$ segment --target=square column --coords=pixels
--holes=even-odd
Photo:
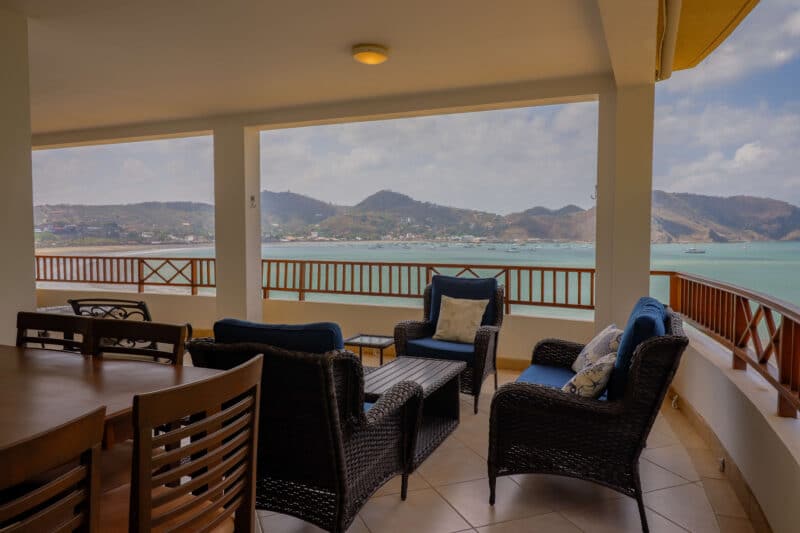
[[[621,87],[599,95],[598,166],[597,214],[596,229],[596,293],[595,326],[599,330],[612,322],[623,328],[634,303],[639,297],[649,295],[650,279],[650,258],[654,103],[654,84]]]
[[[261,283],[262,277],[260,211],[260,156],[259,131],[233,124],[214,127],[215,240],[216,258],[216,308],[217,318],[237,318],[261,322],[263,315]]]
[[[0,182],[3,192],[0,196],[0,239],[4,251],[0,280],[0,343],[15,344],[16,313],[21,310],[36,310],[34,259],[32,163],[31,165],[31,137],[27,21],[23,15],[5,10],[0,8],[0,70],[3,74],[3,80],[0,84],[0,172]]]

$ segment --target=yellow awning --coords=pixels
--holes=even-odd
[[[672,65],[672,70],[681,70],[695,67],[721,44],[756,6],[760,0],[682,0]],[[666,26],[666,16],[664,12],[668,3],[662,0],[660,4],[658,29],[659,35],[659,43],[663,42],[664,32],[669,30]],[[659,46],[657,63],[660,67],[662,51]]]

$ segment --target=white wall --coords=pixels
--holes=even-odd
[[[684,402],[688,402],[706,422],[730,454],[762,508],[774,532],[796,532],[800,523],[800,507],[797,503],[800,492],[800,420],[777,417],[777,392],[751,370],[745,372],[731,369],[731,352],[690,327],[686,329],[691,343],[684,355],[672,386]]]
[[[395,323],[405,320],[419,320],[422,314],[421,308],[282,300],[263,300],[263,314],[265,322],[278,323],[298,323],[322,321],[331,321],[339,324],[345,336],[366,333],[392,335]],[[215,297],[166,294],[48,289],[37,289],[38,307],[64,305],[69,298],[93,297],[133,299],[146,301],[155,321],[179,323],[188,322],[196,329],[210,329],[216,319],[216,304]],[[534,344],[544,338],[554,337],[581,342],[587,341],[593,335],[593,322],[584,320],[569,320],[517,315],[505,315],[497,356],[529,363]]]
[[[34,262],[32,177],[31,168],[31,132],[28,81],[27,21],[24,16],[0,9],[0,70],[2,78],[0,82],[0,185],[4,193],[0,196],[0,242],[3,248],[3,257],[0,272],[0,343],[14,344],[15,336],[16,313],[21,310],[31,310],[34,306]]]

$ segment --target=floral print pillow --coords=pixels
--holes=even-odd
[[[612,352],[617,352],[619,347],[621,337],[623,332],[612,324],[599,333],[583,348],[571,367],[574,372],[578,373],[589,364],[597,362],[602,357]]]
[[[597,398],[601,396],[607,385],[614,367],[617,354],[614,352],[606,355],[600,358],[595,362],[589,364],[574,376],[562,387],[562,391],[588,398]]]

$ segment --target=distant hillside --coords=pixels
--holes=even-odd
[[[296,193],[263,191],[261,195],[263,235],[265,239],[298,238],[379,239],[384,237],[426,239],[465,235],[501,240],[526,239],[593,241],[595,231],[595,210],[570,205],[554,210],[539,206],[505,216],[480,211],[450,207],[419,201],[400,193],[384,190],[370,196],[353,206],[338,206]],[[67,205],[35,206],[35,220],[39,244],[133,243],[165,241],[206,242],[213,239],[214,225],[213,205],[184,202],[149,202],[139,204],[95,206]],[[800,209],[783,201],[746,196],[721,197],[653,191],[652,242],[717,242],[751,240],[800,240]]]

